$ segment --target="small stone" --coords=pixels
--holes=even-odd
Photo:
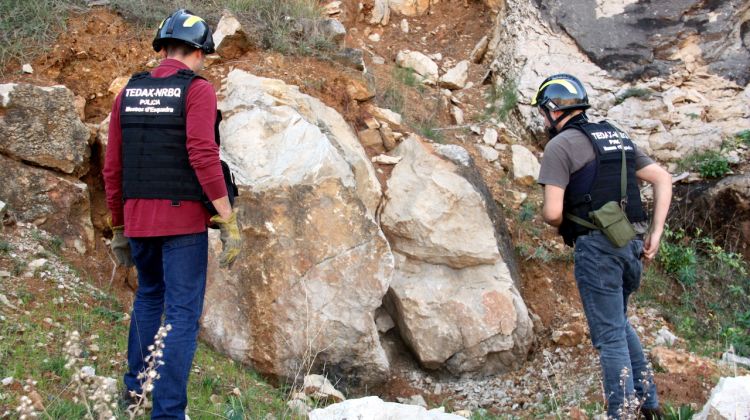
[[[377,56],[373,56],[372,59],[372,63],[376,65],[383,65],[385,64],[385,60],[383,57]]]
[[[29,64],[27,63],[22,66],[22,72],[26,74],[33,74],[34,72],[34,71],[33,67]]]
[[[660,346],[665,346],[672,347],[679,338],[671,332],[667,327],[663,326],[656,334],[655,345]]]
[[[4,377],[1,382],[3,386],[8,386],[13,383],[14,379],[13,377]]]
[[[493,162],[499,159],[499,152],[493,148],[483,145],[479,145],[477,146],[479,150],[479,151],[483,158],[489,162]]]
[[[399,163],[402,158],[401,156],[389,156],[384,154],[380,154],[380,155],[375,156],[371,159],[373,163],[392,165]],[[383,332],[385,331],[380,331]]]
[[[427,408],[427,403],[422,395],[417,394],[407,398],[403,398],[397,397],[397,401],[400,403],[410,405],[415,405]]]
[[[373,42],[378,42],[382,39],[381,38],[380,34],[376,33],[372,33],[374,34],[369,35],[368,39]]]
[[[47,263],[47,259],[41,258],[39,258],[29,263],[28,268],[32,270],[33,271],[35,271],[43,266]]]
[[[402,19],[400,23],[400,27],[402,32],[405,33],[409,33],[409,24],[407,20],[406,19]]]
[[[492,128],[488,128],[485,132],[483,138],[483,142],[489,146],[493,146],[497,143],[498,139],[498,134],[496,130]]]
[[[453,105],[451,108],[450,112],[454,122],[457,125],[463,125],[465,120],[464,119],[464,113],[462,109],[457,106]]]

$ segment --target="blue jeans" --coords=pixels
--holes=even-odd
[[[163,358],[164,365],[158,367],[159,379],[154,382],[152,419],[184,419],[187,402],[187,382],[196,348],[200,317],[202,312],[206,280],[208,248],[207,232],[194,234],[147,238],[130,238],[132,257],[138,272],[138,285],[132,312],[128,343],[128,372],[123,376],[126,389],[141,393],[141,385],[136,375],[145,368],[144,359],[150,352],[147,348],[151,345],[164,317],[164,324],[172,327],[164,341]]]
[[[603,374],[604,387],[608,405],[607,415],[614,418],[620,418],[618,413],[626,396],[631,400],[634,394],[645,408],[655,408],[659,405],[652,373],[650,372],[638,337],[627,318],[627,305],[630,294],[637,290],[641,280],[642,266],[640,255],[643,249],[643,241],[636,238],[622,248],[616,248],[599,230],[592,233],[578,237],[575,243],[575,277],[588,323],[594,347],[598,350]],[[627,374],[623,375],[623,369],[627,369]]]

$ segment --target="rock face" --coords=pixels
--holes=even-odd
[[[87,185],[75,178],[40,168],[28,166],[0,154],[0,179],[13,181],[0,183],[0,200],[5,202],[18,220],[32,223],[62,239],[67,246],[83,252],[94,243],[94,233],[90,215],[90,199]]]
[[[722,377],[717,385],[712,391],[709,400],[706,404],[701,412],[694,417],[697,420],[722,420],[743,419],[750,418],[750,376],[742,376],[740,377]]]
[[[262,373],[282,378],[298,378],[311,366],[348,387],[376,383],[385,379],[389,369],[385,354],[379,343],[374,314],[387,290],[393,267],[393,259],[387,242],[373,216],[380,197],[380,186],[355,135],[338,113],[281,81],[261,78],[236,70],[228,75],[219,105],[225,118],[221,126],[223,155],[233,168],[242,190],[236,206],[239,210],[245,247],[232,270],[218,270],[216,259],[221,246],[216,237],[211,238],[213,247],[201,334],[210,343],[235,359],[252,365]]]
[[[744,21],[750,6],[745,0],[731,0],[718,2],[701,0],[659,0],[647,3],[630,0],[610,0],[598,1],[595,8],[590,0],[577,0],[562,2],[551,0],[537,0],[541,7],[564,31],[570,35],[593,62],[622,79],[668,75],[673,69],[684,40],[693,38],[702,53],[700,58],[709,65],[711,71],[745,86],[750,80],[750,53],[744,35],[748,29]]]
[[[316,409],[309,413],[309,420],[350,419],[375,420],[402,419],[419,420],[464,420],[465,418],[458,415],[446,413],[438,409],[428,410],[423,407],[415,405],[409,405],[390,402],[385,402],[379,398],[374,396],[357,399],[352,399],[323,408]]]
[[[745,2],[659,1],[648,6],[630,1],[598,1],[596,7],[589,1],[556,2],[539,0],[543,12],[531,2],[508,0],[506,7],[499,13],[494,33],[489,44],[486,60],[491,61],[490,73],[499,89],[513,81],[519,93],[518,113],[509,119],[507,126],[516,133],[528,133],[524,140],[539,142],[546,137],[541,117],[529,104],[541,81],[554,73],[567,72],[576,75],[585,84],[592,107],[588,112],[594,120],[608,118],[625,130],[646,153],[662,161],[676,161],[690,153],[717,147],[723,139],[750,127],[750,103],[744,77],[735,77],[715,69],[720,60],[707,58],[711,53],[727,57],[727,63],[744,62],[738,46],[742,30],[736,19],[750,6]],[[622,58],[623,71],[615,60],[604,57],[627,50],[601,47],[603,43],[630,43],[634,40],[649,51]],[[627,26],[628,36],[612,36],[609,29],[624,30],[613,22],[629,19],[641,23]],[[678,26],[693,34],[684,38],[664,35]],[[617,78],[633,73],[647,77],[644,81],[625,82]],[[699,29],[700,35],[692,32],[697,27],[720,31],[709,36]],[[680,16],[691,21],[674,23],[673,19]],[[600,44],[587,50],[588,39]],[[656,20],[650,21],[643,15],[656,13]],[[571,28],[579,24],[587,27],[577,32]],[[736,67],[746,73],[749,67],[745,64]],[[688,4],[696,6],[681,16],[679,10],[689,10]],[[590,58],[594,54],[604,54],[602,59]],[[716,14],[699,12],[712,8]],[[712,49],[704,49],[711,43],[718,44]],[[732,44],[722,48],[716,46],[723,43]],[[649,27],[646,22],[652,22],[655,29]],[[670,70],[662,76],[662,68]],[[653,37],[654,31],[663,34]]]
[[[467,372],[493,373],[513,367],[525,355],[532,340],[532,322],[516,288],[511,270],[514,266],[508,244],[508,239],[488,203],[486,193],[476,174],[472,175],[473,163],[465,150],[457,146],[440,146],[434,151],[415,137],[410,137],[391,153],[403,158],[395,167],[391,176],[381,217],[381,224],[391,243],[396,260],[396,269],[386,301],[386,306],[399,327],[401,336],[414,352],[422,365],[430,369],[446,368],[455,374]]]
[[[68,174],[81,175],[87,170],[87,162],[90,152],[88,141],[90,136],[89,130],[76,113],[74,93],[63,86],[41,87],[25,84],[0,84],[0,153],[25,161],[64,172]]]

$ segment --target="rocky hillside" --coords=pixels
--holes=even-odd
[[[572,274],[572,253],[540,219],[541,191],[535,184],[545,138],[542,121],[530,103],[540,81],[553,72],[577,74],[589,90],[593,117],[611,119],[675,176],[676,196],[660,258],[646,270],[642,292],[633,304],[631,319],[651,354],[661,399],[682,414],[700,412],[721,377],[741,377],[750,356],[750,285],[747,262],[750,251],[750,192],[746,170],[750,144],[749,4],[741,1],[650,1],[392,0],[287,2],[253,0],[249,9],[228,1],[193,5],[216,29],[217,54],[210,56],[204,74],[218,90],[223,156],[236,175],[241,192],[237,205],[246,249],[231,270],[218,268],[219,237],[212,234],[206,304],[200,338],[216,351],[281,386],[302,387],[306,374],[322,373],[349,398],[375,394],[384,400],[449,409],[474,418],[543,417],[589,418],[603,413],[599,372]],[[18,358],[13,342],[28,340],[23,329],[9,328],[32,302],[48,299],[36,243],[84,274],[91,284],[116,296],[123,312],[130,306],[137,273],[113,266],[107,243],[110,236],[101,177],[111,104],[132,73],[158,65],[147,26],[174,5],[154,1],[151,8],[121,0],[71,2],[65,27],[46,48],[4,62],[0,84],[0,211],[4,227],[0,244],[1,330],[0,361]],[[59,373],[34,386],[41,406],[51,405],[66,386]],[[21,385],[0,389],[0,417],[18,407],[26,390]],[[31,378],[16,364],[0,372],[12,384]],[[289,392],[289,408],[306,413],[312,401]],[[293,415],[288,409],[273,412],[278,418]],[[102,303],[88,298],[85,304],[97,309]],[[115,362],[104,370],[120,375]],[[643,188],[644,201],[650,202],[651,190]]]

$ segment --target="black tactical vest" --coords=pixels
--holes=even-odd
[[[148,72],[138,73],[132,76],[123,92],[120,113],[122,136],[122,159],[123,199],[138,198],[200,201],[203,193],[202,188],[190,164],[187,150],[186,119],[185,105],[188,88],[193,79],[199,76],[188,70],[181,70],[173,75],[165,78],[154,78]]]
[[[622,159],[621,143],[625,146],[627,178],[627,204],[625,208],[628,219],[631,223],[646,221],[647,217],[642,205],[635,170],[635,146],[627,134],[605,121],[594,123],[589,122],[584,118],[575,118],[562,129],[576,129],[584,133],[593,145],[596,158],[571,175],[569,183],[565,190],[563,212],[572,214],[591,222],[588,213],[599,208],[609,201],[621,202],[621,181]],[[588,233],[589,229],[563,217],[563,221],[559,228],[559,232],[563,237],[565,243],[572,246],[578,236]]]

